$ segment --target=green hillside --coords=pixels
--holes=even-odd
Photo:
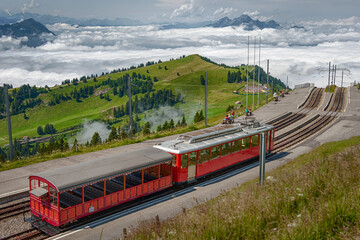
[[[179,92],[183,98],[182,103],[176,103],[175,107],[185,114],[187,121],[191,123],[196,111],[204,108],[204,87],[201,83],[200,79],[201,75],[205,75],[206,70],[208,73],[208,117],[210,118],[224,114],[228,105],[233,105],[237,101],[245,102],[245,96],[231,93],[237,89],[243,87],[245,83],[227,83],[228,72],[237,72],[240,68],[230,68],[218,65],[208,61],[203,60],[199,55],[192,55],[187,57],[137,68],[125,71],[107,74],[96,78],[89,78],[85,81],[79,81],[75,86],[72,82],[50,88],[47,93],[43,93],[38,96],[43,102],[39,105],[25,109],[26,120],[23,113],[17,114],[12,116],[12,120],[13,138],[21,139],[25,136],[34,137],[39,137],[36,129],[40,126],[44,127],[48,123],[53,124],[58,133],[70,132],[78,130],[82,123],[87,120],[96,120],[103,121],[113,126],[119,127],[127,124],[128,116],[114,117],[112,113],[114,107],[124,106],[128,100],[127,91],[124,96],[120,97],[113,94],[113,89],[104,83],[108,80],[115,80],[128,74],[131,76],[135,73],[139,75],[143,75],[151,79],[157,78],[158,82],[153,80],[153,89],[152,93],[158,90],[171,90],[175,97]],[[75,90],[90,86],[94,87],[94,93],[77,101],[74,97],[68,100],[60,101],[56,104],[52,104],[54,96],[70,94]],[[0,146],[4,146],[8,142],[6,118],[0,119]],[[137,114],[140,119],[146,114],[149,115],[149,111]],[[243,76],[246,74],[244,65],[240,70]],[[144,92],[136,95],[139,99],[144,96]],[[107,95],[110,99],[101,98],[100,95]],[[139,121],[140,126],[144,125],[144,120]],[[249,99],[251,105],[251,96]]]

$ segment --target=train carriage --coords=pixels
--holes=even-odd
[[[172,186],[172,169],[171,165],[172,157],[167,153],[156,149],[150,148],[101,159],[97,159],[75,165],[47,171],[29,177],[30,191],[30,208],[33,215],[41,220],[49,223],[54,226],[60,226],[91,214],[148,194],[156,192]]]
[[[175,184],[193,181],[198,178],[227,167],[259,156],[260,148],[260,134],[265,133],[266,139],[266,152],[272,151],[274,143],[274,127],[266,124],[261,125],[257,122],[251,122],[244,126],[238,124],[217,126],[181,135],[175,140],[168,141],[157,144],[154,147],[116,155],[111,157],[101,158],[78,164],[44,172],[29,177],[30,193],[30,207],[32,214],[40,220],[47,222],[54,226],[61,226],[86,216],[140,197],[171,187]]]
[[[264,124],[261,125],[256,122],[251,122],[249,126],[237,125],[222,125],[195,132],[188,133],[184,135],[180,135],[177,139],[157,144],[154,147],[165,151],[173,155],[174,160],[173,171],[173,182],[176,183],[190,182],[198,178],[227,167],[259,156],[260,146],[259,147],[261,131],[266,134],[266,154],[273,149],[274,141],[274,130],[273,126]]]

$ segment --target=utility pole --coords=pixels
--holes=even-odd
[[[344,70],[342,70],[342,76],[341,83],[341,87],[343,87],[343,82]]]
[[[269,83],[269,59],[267,59],[267,84],[266,99],[266,103],[268,103],[268,97]]]
[[[336,74],[337,66],[335,64],[334,77],[334,85],[336,85]]]
[[[254,112],[255,109],[255,87],[256,73],[255,69],[256,59],[256,35],[254,38],[254,59],[253,74],[253,97],[252,104],[253,102],[253,106],[252,108]]]
[[[8,89],[6,84],[4,84],[4,93],[6,108],[7,120],[8,126],[9,144],[9,153],[10,161],[13,161],[14,159],[13,143],[12,138],[11,120],[10,114],[10,110],[8,94]]]
[[[288,75],[287,77],[287,81],[286,88],[286,93],[288,89]]]
[[[132,134],[133,136],[132,127],[132,104],[131,87],[131,80],[129,76],[128,79],[128,90],[129,106],[129,132],[130,140],[132,140]]]
[[[331,85],[333,85],[334,81],[333,82],[334,76],[334,64],[332,67],[332,72],[331,81]]]
[[[330,89],[330,81],[331,67],[331,62],[329,62],[329,69],[328,82],[328,92]]]
[[[205,126],[207,126],[207,71],[205,71]]]
[[[261,36],[259,39],[259,58],[258,73],[258,92],[257,90],[258,94],[258,108],[260,105],[260,86],[259,88],[260,84],[260,61],[261,45]]]
[[[247,64],[246,71],[247,77],[246,86],[247,84],[246,91],[246,109],[248,109],[248,89],[249,73],[248,69],[249,63],[249,48],[250,38],[248,35],[248,51]]]

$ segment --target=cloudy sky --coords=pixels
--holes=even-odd
[[[258,12],[263,16],[267,17],[271,17],[279,21],[318,20],[327,19],[333,20],[347,18],[351,16],[359,16],[360,0],[255,0],[243,0],[239,1],[233,0],[130,0],[63,0],[59,1],[51,0],[1,0],[0,9],[12,14],[14,13],[27,11],[35,13],[56,15],[81,18],[107,18],[111,19],[119,17],[124,17],[141,20],[146,23],[151,22],[174,21],[186,21],[213,20],[224,16],[235,17],[245,12],[251,13]]]
[[[250,65],[254,63],[253,41],[261,37],[261,55],[260,66],[265,67],[266,59],[270,59],[270,71],[272,75],[279,78],[285,82],[288,76],[290,86],[307,82],[313,82],[321,88],[327,84],[327,70],[329,61],[341,68],[350,70],[350,74],[346,71],[344,76],[345,86],[360,79],[360,17],[358,12],[360,0],[325,1],[321,0],[304,0],[300,1],[278,0],[238,1],[224,0],[220,1],[188,0],[135,0],[131,1],[115,0],[96,1],[92,0],[1,0],[0,9],[11,14],[17,12],[25,11],[54,14],[71,17],[83,17],[106,18],[126,17],[154,23],[142,26],[122,27],[73,26],[61,23],[46,26],[56,34],[55,39],[40,47],[32,48],[19,45],[22,40],[4,36],[0,37],[0,84],[7,83],[19,86],[25,83],[38,86],[53,86],[67,79],[105,72],[150,61],[164,61],[184,55],[200,54],[216,62],[234,66],[247,63],[247,41],[249,35],[251,40]],[[214,19],[225,16],[235,17],[245,12],[260,19],[271,18],[282,23],[282,28],[246,31],[241,27],[177,29],[162,30],[155,22],[170,21],[194,21]],[[290,22],[304,28],[290,28],[285,24]],[[340,85],[341,71],[337,72],[337,84]],[[256,49],[256,64],[258,64],[258,49]]]

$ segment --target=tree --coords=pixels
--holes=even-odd
[[[118,138],[117,132],[115,127],[113,127],[112,126],[111,131],[109,135],[109,138],[108,139],[110,142]]]
[[[162,130],[162,125],[160,123],[157,127],[157,132],[161,132]]]
[[[146,122],[143,130],[143,134],[145,135],[150,134],[150,132],[151,126],[149,122]]]
[[[165,121],[163,125],[162,130],[164,130],[164,131],[169,129],[169,125],[167,121]]]
[[[173,119],[171,119],[169,123],[169,128],[171,129],[175,128],[175,124]]]
[[[98,132],[95,132],[91,140],[90,145],[95,146],[102,143],[101,137],[100,136]]]
[[[46,134],[50,134],[50,125],[48,123],[45,125],[44,132]]]
[[[199,122],[205,119],[204,115],[203,114],[202,110],[199,112],[197,111],[194,117],[194,121],[193,119],[194,123],[195,123]]]
[[[76,152],[78,151],[78,140],[75,138],[72,149],[73,150]]]
[[[42,126],[39,126],[37,129],[38,136],[39,135],[43,135],[44,133]]]
[[[203,75],[201,75],[200,78],[201,85],[205,85],[205,79]]]
[[[187,125],[185,117],[185,116],[184,114],[181,122],[181,126],[186,126]]]

